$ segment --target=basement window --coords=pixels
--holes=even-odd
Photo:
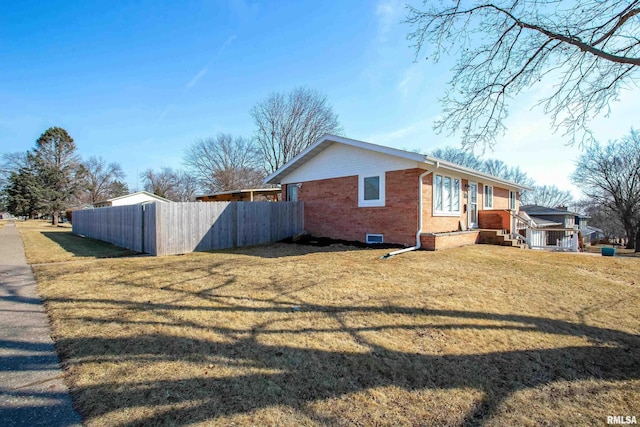
[[[384,243],[383,234],[366,234],[366,243],[369,244],[379,244]]]

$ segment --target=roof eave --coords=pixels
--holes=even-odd
[[[347,145],[370,150],[380,153],[402,158],[431,166],[433,165],[482,179],[510,187],[522,190],[532,190],[531,187],[506,180],[446,161],[433,157],[417,153],[409,152],[366,142],[347,138],[329,134],[325,135],[301,152],[280,168],[265,178],[264,182],[267,184],[280,184],[282,177],[286,175],[289,169],[319,147],[320,145],[335,142]]]
[[[516,188],[530,191],[534,188],[521,184],[507,180],[466,167],[430,156],[425,156],[427,160],[429,160],[439,167],[443,167],[450,170],[470,175],[475,177]]]
[[[368,149],[380,153],[399,157],[422,163],[433,164],[432,162],[428,161],[425,155],[417,153],[408,152],[389,147],[382,146],[366,142],[338,136],[329,134],[326,134],[297,155],[283,166],[265,178],[264,182],[267,184],[279,184],[283,176],[287,174],[287,170],[307,156],[308,154],[317,149],[320,145],[329,143],[330,144],[335,142],[359,148]]]

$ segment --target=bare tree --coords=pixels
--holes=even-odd
[[[458,57],[449,86],[442,100],[444,108],[443,118],[435,123],[436,130],[462,134],[463,147],[492,147],[497,135],[504,133],[509,100],[547,77],[556,81],[551,94],[539,101],[545,113],[550,115],[553,129],[563,128],[571,140],[583,142],[590,137],[588,122],[602,112],[608,113],[610,103],[616,99],[621,89],[636,83],[640,64],[640,1],[590,0],[577,2],[572,0],[497,0],[493,2],[438,2],[424,1],[424,10],[409,6],[406,22],[414,28],[407,38],[413,42],[417,58],[423,50],[429,50],[427,58],[437,62],[444,54]]]
[[[194,201],[198,188],[198,182],[195,177],[186,171],[182,170],[175,172],[176,179],[174,188],[172,190],[169,194],[169,199],[174,201],[185,202]]]
[[[588,223],[590,225],[602,229],[602,231],[606,240],[615,239],[622,239],[626,237],[626,233],[617,215],[605,206],[589,199],[590,200],[583,200],[579,202],[580,207],[585,214],[589,216]]]
[[[325,96],[315,90],[304,87],[300,87],[287,94],[281,93],[273,93],[257,104],[250,110],[256,126],[255,138],[264,159],[266,172],[270,173],[280,168],[292,158],[325,134],[342,134],[342,127],[339,122],[338,116],[334,113]]]
[[[28,152],[16,152],[12,153],[3,153],[0,162],[0,190],[9,184],[9,179],[12,173],[19,173],[21,168],[26,168],[28,163]]]
[[[152,193],[158,196],[166,198],[171,200],[172,192],[176,185],[177,178],[175,172],[170,167],[165,167],[159,171],[155,171],[152,169],[148,169],[141,174],[145,191]]]
[[[568,206],[574,203],[573,197],[570,191],[560,189],[554,185],[549,186],[543,185],[542,186],[534,185],[532,191],[529,191],[524,194],[522,200],[522,204],[528,204],[554,208],[561,206]]]
[[[12,172],[17,172],[20,168],[28,166],[28,152],[3,153],[0,163],[0,176],[8,176]]]
[[[258,188],[263,186],[264,173],[262,156],[260,150],[253,141],[239,137],[234,138],[232,135],[220,133],[214,138],[199,139],[188,148],[184,158],[184,162],[203,190],[210,192],[227,191],[244,188]]]
[[[83,196],[84,201],[91,204],[114,197],[121,196],[122,187],[116,184],[124,179],[124,174],[120,165],[114,162],[108,163],[101,157],[91,156],[84,164],[87,173],[85,179],[85,193]]]
[[[197,182],[195,178],[186,171],[174,170],[169,167],[164,167],[159,172],[152,169],[146,170],[141,176],[145,190],[159,196],[175,202],[183,202],[192,201],[197,190]]]
[[[530,186],[534,185],[534,180],[518,167],[511,167],[502,161],[495,159],[490,159],[482,160],[478,158],[470,151],[452,147],[447,147],[435,150],[430,154],[434,157],[455,163],[459,165],[467,167],[526,186]]]
[[[632,129],[629,135],[620,141],[611,141],[605,146],[597,144],[587,148],[580,157],[577,163],[576,170],[572,176],[573,181],[582,188],[585,195],[610,211],[615,213],[625,230],[628,238],[627,249],[635,248],[636,252],[640,252],[640,134]]]
[[[491,175],[498,177],[502,177],[508,174],[509,170],[508,166],[503,161],[495,159],[488,159],[483,162],[482,167],[483,171]]]
[[[481,160],[476,157],[472,152],[452,147],[447,147],[441,148],[432,151],[430,155],[439,159],[447,161],[466,167],[477,170],[481,170],[483,165]]]

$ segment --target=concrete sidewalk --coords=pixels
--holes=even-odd
[[[35,280],[31,268],[26,261],[22,241],[14,222],[9,222],[0,232],[0,426],[81,426],[81,418],[73,408],[68,390],[63,381],[63,373],[60,368],[57,354],[50,336],[48,320],[41,301],[37,294]]]

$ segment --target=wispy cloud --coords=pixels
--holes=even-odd
[[[235,34],[227,38],[220,48],[219,49],[215,58],[213,59],[217,59],[223,52],[237,37]]]
[[[402,0],[380,0],[373,4],[369,12],[375,18],[376,28],[374,37],[372,37],[369,43],[368,54],[364,57],[365,61],[362,62],[362,70],[363,78],[370,82],[371,85],[388,84],[386,79],[397,72],[394,58],[397,58],[400,46],[406,44],[402,41],[402,35],[400,31],[403,7]]]
[[[432,117],[420,120],[409,124],[401,128],[387,132],[371,135],[366,139],[375,143],[397,146],[409,146],[413,142],[420,142],[413,140],[420,139],[424,139],[425,135],[433,135],[432,126],[434,119],[435,118]]]
[[[398,0],[388,0],[379,2],[376,6],[375,14],[378,19],[378,40],[381,42],[385,42],[388,40],[388,36],[394,24],[397,24],[399,20],[401,5]]]
[[[171,108],[171,103],[164,108],[164,109],[161,114],[158,118],[156,122],[156,126],[160,125],[169,112]]]
[[[186,89],[189,89],[197,84],[201,78],[205,76],[208,70],[209,66],[210,65],[208,65],[204,67],[186,84]]]
[[[397,86],[397,90],[403,98],[404,98],[411,94],[414,89],[420,85],[423,79],[424,73],[424,68],[418,65],[414,64],[405,70],[400,81]]]
[[[203,68],[199,70],[185,86],[185,90],[191,89],[193,87],[206,75],[211,65],[220,57],[227,47],[233,43],[237,36],[233,34],[225,40],[223,44],[219,48],[214,56]]]

